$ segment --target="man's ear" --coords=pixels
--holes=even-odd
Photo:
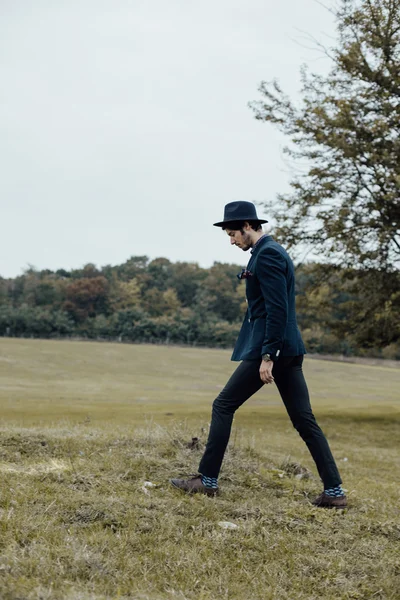
[[[243,229],[247,231],[251,228],[249,222],[245,221],[244,222]]]

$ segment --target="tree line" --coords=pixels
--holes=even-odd
[[[242,265],[215,262],[210,268],[201,268],[197,263],[179,262],[173,263],[164,257],[150,260],[145,256],[134,256],[121,265],[98,268],[91,263],[77,270],[37,270],[31,267],[20,276],[10,279],[0,278],[0,336],[49,338],[74,337],[135,342],[183,344],[228,348],[233,346],[246,310],[245,284],[236,277]],[[361,270],[311,263],[296,268],[298,322],[309,352],[382,357],[400,359],[400,328],[398,316],[400,307],[399,273],[382,273],[378,270]],[[382,285],[385,291],[385,301],[382,305]]]

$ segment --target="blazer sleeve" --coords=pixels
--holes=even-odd
[[[266,308],[266,326],[264,339],[262,347],[262,354],[270,354],[272,360],[277,361],[283,347],[288,317],[287,269],[287,263],[284,257],[273,248],[264,248],[257,258],[256,272],[260,285]]]

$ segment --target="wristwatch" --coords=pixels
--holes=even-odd
[[[268,362],[272,361],[272,359],[270,355],[271,354],[266,354],[262,355],[262,360],[263,360],[267,362]]]

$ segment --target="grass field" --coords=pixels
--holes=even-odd
[[[206,438],[212,401],[235,367],[228,351],[98,343],[0,339],[0,600],[105,600],[222,599],[265,600],[400,599],[400,369],[312,360],[306,360],[304,368],[311,393],[314,411],[330,442],[346,487],[350,507],[344,511],[328,511],[314,508],[310,502],[322,489],[306,447],[290,424],[276,390],[270,386],[260,391],[237,413],[220,481],[222,495],[216,498],[183,495],[168,484],[169,477],[196,472]],[[200,437],[200,448],[191,449],[186,446],[193,436]],[[218,524],[227,521],[238,526],[227,530]]]

